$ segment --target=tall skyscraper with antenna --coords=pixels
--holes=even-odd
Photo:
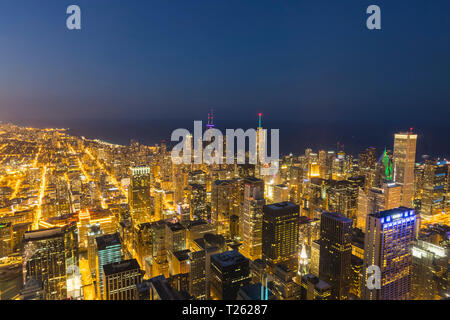
[[[261,177],[261,176],[260,172],[263,165],[260,161],[261,160],[261,156],[262,154],[265,158],[266,152],[266,148],[265,150],[267,136],[262,126],[262,113],[258,113],[258,121],[256,145],[257,158],[256,173],[255,171],[256,177]]]

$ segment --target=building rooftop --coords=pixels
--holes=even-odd
[[[186,250],[182,250],[174,252],[173,253],[173,254],[179,262],[180,261],[184,261],[189,259],[189,253],[192,252],[188,249],[184,249]]]
[[[56,237],[60,237],[64,235],[65,228],[63,227],[57,227],[53,228],[45,229],[29,231],[25,232],[23,239],[26,241],[38,240],[48,238]]]
[[[247,261],[249,260],[246,258],[240,253],[236,250],[231,250],[233,251],[227,251],[213,255],[211,256],[211,260],[216,262],[217,263],[222,267],[227,267],[240,263]]]
[[[128,271],[140,269],[140,267],[136,259],[129,259],[131,260],[126,260],[119,262],[112,263],[104,265],[103,268],[104,273],[106,276],[118,273],[120,273]]]
[[[167,225],[172,232],[180,231],[185,229],[185,228],[182,224],[178,222],[174,223],[169,222],[168,224],[167,222]]]
[[[346,217],[342,214],[334,212],[324,212],[323,211],[322,216],[324,215],[330,217],[343,223],[351,223],[354,222],[350,219]]]
[[[269,213],[269,212],[273,215],[283,215],[283,214],[286,210],[290,210],[299,212],[299,206],[291,202],[285,201],[286,202],[282,202],[266,205],[264,206],[264,210],[265,214]]]
[[[382,218],[386,218],[388,221],[388,218],[394,220],[403,217],[415,215],[415,211],[411,208],[403,207],[404,206],[388,210],[376,212],[368,215],[370,216],[381,219]]]
[[[103,250],[109,247],[117,245],[121,245],[120,236],[119,238],[119,233],[115,233],[113,234],[108,234],[101,236],[97,237],[96,240],[98,250]]]

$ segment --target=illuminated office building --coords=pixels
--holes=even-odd
[[[151,205],[150,188],[150,167],[141,166],[139,167],[134,167],[130,168],[131,174],[131,183],[129,187],[129,202],[133,223],[136,225],[146,222],[150,222],[152,217]]]
[[[136,291],[137,287],[142,281],[142,272],[138,263],[135,259],[131,259],[107,264],[103,266],[104,300],[135,300],[137,296]]]
[[[401,198],[402,186],[401,186],[394,182],[385,181],[381,188],[374,187],[369,189],[367,194],[362,190],[360,190],[358,201],[358,205],[357,222],[356,226],[364,231],[366,230],[366,226],[367,216],[372,213],[391,209],[399,207],[401,203]]]
[[[315,240],[317,241],[312,241],[311,248],[311,256],[309,268],[311,274],[316,275],[314,276],[319,276],[320,255],[320,240]]]
[[[251,278],[250,277],[249,260],[246,258],[236,250],[227,251],[217,254],[211,256],[211,271],[210,284],[211,296],[220,300],[234,300],[237,298],[237,294],[240,288],[250,283]]]
[[[23,239],[23,256],[22,261],[24,269],[24,285],[29,279],[34,279],[42,282],[46,300],[52,300],[67,299],[75,288],[70,288],[70,280],[73,275],[78,269],[78,238],[76,224],[72,224],[67,226],[26,232]]]
[[[373,265],[381,267],[381,289],[369,289],[366,285],[364,288],[363,299],[370,300],[405,300],[411,298],[412,247],[415,235],[415,231],[417,219],[417,215],[414,210],[404,207],[401,207],[393,209],[369,214],[367,220],[367,229],[365,234],[364,263],[364,270]],[[365,279],[364,283],[367,283],[368,274],[365,274]]]
[[[185,226],[189,224],[190,220],[190,209],[189,204],[185,203],[181,203],[183,204],[178,204],[177,208],[178,214],[180,218],[180,223]]]
[[[264,184],[263,180],[258,179],[251,177],[249,177],[244,180],[244,199],[242,208],[241,217],[239,218],[243,242],[242,251],[245,256],[252,260],[261,258],[262,234],[263,205],[265,204],[264,193]]]
[[[167,245],[166,240],[167,223],[163,220],[151,223],[152,254],[151,263],[151,276],[164,275],[168,277],[168,275]]]
[[[187,248],[192,250],[192,248],[194,245],[194,241],[197,239],[203,238],[205,234],[210,233],[216,234],[216,229],[213,225],[202,220],[194,220],[189,223],[186,227],[187,233]]]
[[[412,247],[412,267],[411,271],[412,277],[411,292],[411,296],[413,299],[424,300],[431,300],[440,299],[439,280],[445,277],[448,272],[448,248],[436,245],[419,239]]]
[[[210,218],[208,212],[206,205],[207,200],[206,187],[200,184],[189,184],[188,189],[188,193],[189,205],[192,219],[202,219],[208,222]]]
[[[338,213],[324,212],[321,216],[320,260],[319,265],[319,278],[331,285],[332,289],[331,299],[340,300],[346,300],[349,294],[350,284],[351,258],[352,246],[351,247],[352,233],[352,220]]]
[[[233,185],[232,181],[228,180],[217,180],[212,183],[211,198],[211,223],[217,226],[219,234],[225,235],[229,234],[229,224],[230,216],[233,211]]]
[[[141,266],[145,265],[145,259],[152,256],[153,252],[152,229],[150,223],[143,223],[135,227],[134,246],[136,254],[136,257]]]
[[[87,246],[88,252],[88,256],[89,268],[91,272],[91,274],[95,274],[96,272],[97,254],[97,247],[96,238],[100,236],[104,235],[104,233],[101,229],[99,224],[96,224],[92,225],[87,225],[87,236],[88,248]]]
[[[168,222],[166,225],[165,237],[166,245],[166,250],[172,252],[184,250],[186,249],[187,239],[186,228],[178,222],[174,223]]]
[[[273,293],[278,300],[301,300],[301,286],[293,281],[296,274],[296,270],[293,270],[283,264],[277,264],[274,269],[273,274]]]
[[[103,266],[111,263],[120,262],[122,255],[122,247],[119,235],[118,233],[100,236],[95,238],[97,245],[97,291],[99,298],[104,296],[103,270]]]
[[[239,216],[237,215],[231,215],[230,218],[230,239],[232,240],[236,240],[239,236]]]
[[[266,265],[263,260],[259,259],[257,259],[253,261],[250,261],[250,269],[251,279],[252,283],[264,283],[264,279],[266,278]]]
[[[316,218],[309,218],[305,216],[300,216],[299,219],[299,243],[302,243],[308,245],[309,247],[311,246],[313,241],[320,239],[320,219]]]
[[[1,258],[8,255],[12,253],[14,241],[13,240],[13,227],[11,222],[3,223],[0,222],[0,258]]]
[[[287,186],[283,184],[277,184],[279,185],[274,185],[273,190],[273,199],[272,197],[273,203],[277,203],[282,202],[289,201],[289,190]]]
[[[446,200],[448,200],[450,190],[448,190],[449,169],[450,165],[447,161],[444,160],[440,161],[426,161],[423,174],[423,188],[421,204],[421,215],[430,216],[443,213],[447,209]]]
[[[206,292],[207,287],[206,282],[207,281],[206,274],[206,250],[197,250],[199,251],[190,252],[188,253],[189,257],[188,271],[189,273],[189,294],[193,296],[196,300],[205,300],[207,295]]]
[[[331,291],[331,286],[326,282],[320,279],[316,276],[312,274],[307,274],[302,277],[301,284],[301,294],[302,300],[330,300],[332,294]]]
[[[174,252],[170,251],[168,253],[169,273],[171,277],[176,276],[174,275],[187,274],[189,271],[189,256],[190,250],[188,249],[183,249],[185,250],[175,251]]]
[[[394,181],[402,185],[402,192],[401,205],[407,207],[411,207],[414,194],[414,168],[416,151],[417,135],[410,132],[398,133],[394,135],[394,150],[393,154],[394,164]]]
[[[277,263],[282,263],[294,270],[296,270],[298,260],[299,218],[299,206],[291,202],[283,202],[264,206],[263,211],[262,242],[262,258],[272,269]]]
[[[348,218],[352,219],[356,219],[357,215],[358,199],[358,194],[359,188],[364,186],[364,177],[358,177],[356,178],[350,178],[346,180],[342,180],[338,181],[330,180],[326,182],[326,190],[328,202],[328,206],[327,210],[333,212],[338,212],[343,214]]]

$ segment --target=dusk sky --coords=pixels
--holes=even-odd
[[[134,0],[0,0],[0,120],[39,122],[44,119],[64,123],[69,119],[104,119],[185,120],[203,119],[210,108],[214,108],[217,116],[222,119],[254,118],[257,111],[274,121],[309,122],[352,122],[431,123],[450,124],[450,0],[375,1],[349,0]],[[71,31],[66,28],[66,7],[72,4],[80,5],[82,17],[82,31]],[[382,14],[382,31],[371,31],[366,28],[366,8],[372,4],[380,5]]]

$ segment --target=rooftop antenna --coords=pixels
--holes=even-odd
[[[258,114],[259,120],[259,124],[258,128],[262,128],[262,113],[260,113]]]
[[[212,108],[209,114],[208,112],[208,122],[206,126],[209,128],[213,128],[215,127],[214,122],[214,117],[213,110]]]

